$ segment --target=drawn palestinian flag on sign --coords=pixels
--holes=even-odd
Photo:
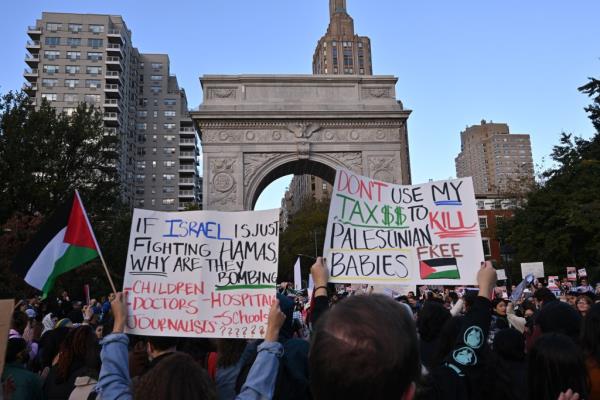
[[[457,265],[456,258],[435,258],[437,259],[421,260],[420,263],[420,275],[421,279],[460,279],[460,274]]]
[[[12,266],[12,270],[21,277],[30,285],[42,291],[45,298],[52,288],[55,281],[58,276],[98,257],[99,249],[79,195],[76,191],[48,220],[36,235],[16,257]]]

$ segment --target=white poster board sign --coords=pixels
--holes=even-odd
[[[500,269],[496,271],[497,275],[497,280],[505,280],[507,279],[506,275],[506,271],[504,269]]]
[[[134,209],[124,281],[124,290],[128,291],[129,313],[127,332],[132,334],[186,337],[240,338],[260,338],[264,336],[269,309],[275,294],[278,258],[279,210],[228,213],[215,211],[163,212]]]
[[[330,281],[336,283],[359,283],[393,285],[435,284],[440,285],[475,284],[477,272],[484,257],[471,177],[409,186],[382,182],[355,174],[348,170],[338,168],[333,190],[323,253],[330,273]]]
[[[522,277],[525,278],[528,274],[532,274],[536,278],[543,278],[544,276],[544,266],[543,262],[533,262],[529,263],[521,263],[521,267]]]

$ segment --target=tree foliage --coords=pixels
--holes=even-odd
[[[131,216],[130,210],[120,200],[117,170],[117,136],[105,134],[101,113],[82,102],[72,115],[57,113],[45,99],[38,108],[34,107],[28,97],[22,93],[9,93],[0,98],[0,249],[0,272],[2,276],[0,291],[9,295],[22,294],[28,287],[9,271],[10,262],[35,233],[46,218],[77,189],[80,193],[101,248],[109,265],[118,279],[124,263]],[[104,290],[109,288],[101,265],[99,259],[60,278],[55,287],[82,288],[83,282],[88,283],[98,282],[98,287]]]
[[[508,224],[508,240],[517,250],[517,257],[519,262],[536,261],[544,261],[547,273],[565,274],[565,266],[589,267],[588,271],[593,271],[600,263],[600,185],[600,81],[591,78],[589,83],[578,89],[593,98],[593,104],[586,108],[590,118],[597,131],[591,139],[586,139],[569,134],[563,133],[559,144],[554,146],[551,157],[557,164],[543,173],[545,182],[529,194],[525,206],[517,210],[514,217]]]
[[[308,200],[300,210],[293,215],[290,223],[285,231],[280,235],[279,252],[279,268],[278,277],[280,281],[293,281],[293,267],[299,254],[303,254],[312,257],[316,256],[315,251],[315,244],[317,254],[322,256],[322,252],[329,209],[329,201],[320,201]],[[303,279],[307,279],[310,267],[314,261],[307,257],[301,257],[301,267]]]

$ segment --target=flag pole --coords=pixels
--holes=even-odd
[[[90,230],[92,233],[92,237],[96,246],[98,253],[105,271],[111,287],[115,295],[117,292],[116,288],[112,279],[102,253],[99,246],[94,233],[86,212],[82,201],[79,194],[78,190],[74,190],[76,195],[82,208],[83,214],[85,218]]]

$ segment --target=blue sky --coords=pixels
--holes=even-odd
[[[347,0],[348,11],[355,21],[356,33],[371,37],[374,73],[398,76],[397,97],[413,112],[408,123],[413,183],[455,176],[454,159],[460,148],[459,131],[483,119],[509,123],[512,133],[530,133],[532,141],[534,161],[541,165],[564,130],[589,138],[594,130],[582,108],[590,101],[576,90],[590,76],[600,77],[600,26],[594,18],[600,14],[600,2],[596,0],[565,1],[551,0],[522,1],[440,0],[409,1],[389,0]],[[0,92],[20,88],[23,83],[26,27],[35,23],[43,11],[113,14],[121,14],[132,31],[134,45],[145,53],[169,53],[172,71],[186,90],[190,107],[200,104],[202,96],[198,78],[203,74],[278,73],[310,73],[314,45],[327,29],[328,17],[328,0],[230,0],[147,1],[105,0],[24,0],[0,2],[0,26],[2,58],[0,73]],[[277,208],[288,178],[271,185],[262,194],[257,208]]]

